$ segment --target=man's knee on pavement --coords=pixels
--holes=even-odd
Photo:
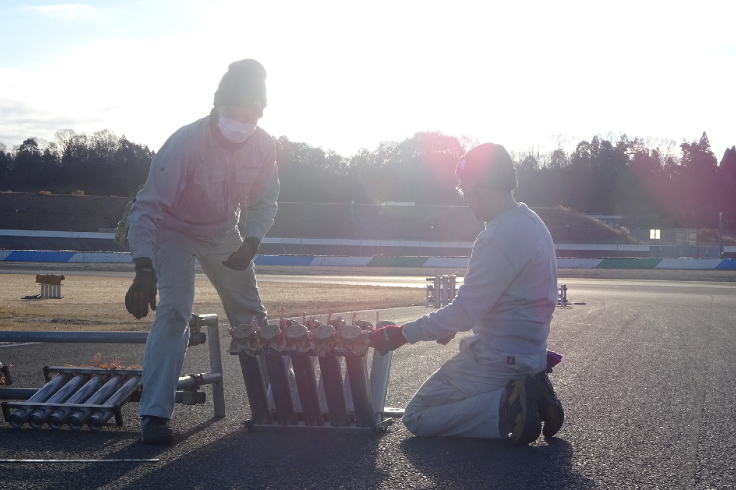
[[[405,412],[402,418],[402,422],[410,433],[417,436],[433,436],[437,434],[436,428],[429,428],[426,424],[422,425],[421,422],[421,416],[423,411],[422,407],[411,406],[411,404],[406,407]]]
[[[409,432],[413,434],[417,435],[416,432],[418,428],[419,414],[417,410],[411,410],[409,405],[407,406],[403,415],[402,420],[403,423]]]

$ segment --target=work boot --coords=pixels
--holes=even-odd
[[[502,437],[508,436],[510,443],[514,445],[526,445],[536,440],[541,432],[541,422],[539,416],[538,406],[541,388],[539,380],[532,375],[522,378],[510,381],[505,388],[501,399],[499,413],[499,429]]]
[[[551,381],[546,373],[544,372],[535,375],[540,383],[541,393],[539,404],[539,415],[541,420],[544,424],[542,432],[545,438],[553,437],[560,429],[564,420],[564,411],[561,403],[554,391]]]
[[[164,417],[150,416],[143,416],[141,423],[141,442],[145,444],[170,444],[173,439],[173,432],[170,426],[170,420]]]

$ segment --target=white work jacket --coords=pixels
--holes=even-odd
[[[278,171],[275,160],[275,145],[271,136],[259,127],[244,143],[236,144],[224,139],[217,126],[217,115],[214,110],[211,115],[181,128],[170,137],[153,159],[146,183],[137,196],[129,214],[130,228],[127,241],[133,258],[152,257],[158,228],[171,229],[199,239],[215,239],[233,232],[241,220],[241,211],[245,222],[239,224],[243,236],[263,239],[273,223],[276,212],[279,189]]]

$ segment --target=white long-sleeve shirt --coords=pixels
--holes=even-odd
[[[436,340],[458,332],[471,330],[486,344],[502,351],[523,354],[531,354],[544,351],[557,301],[557,276],[554,244],[548,230],[537,214],[522,203],[517,207],[503,213],[485,224],[485,230],[481,232],[474,243],[467,274],[452,303],[438,310],[406,324],[403,331],[408,341],[412,343],[422,340]]]
[[[238,225],[242,211],[245,225],[240,224],[243,236],[263,239],[274,222],[279,191],[278,170],[275,161],[275,145],[272,137],[259,127],[243,144],[234,144],[223,138],[216,124],[216,114],[213,114],[181,128],[170,137],[153,159],[146,184],[138,194],[129,214],[130,228],[127,241],[133,258],[152,257],[157,229],[162,228],[175,230],[190,236],[206,239],[214,239],[233,232]]]

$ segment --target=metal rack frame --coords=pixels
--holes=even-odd
[[[127,401],[139,401],[143,370],[139,369],[114,369],[48,366],[43,369],[47,383],[41,389],[0,387],[0,400],[24,400],[19,402],[8,401],[2,402],[3,417],[14,427],[20,427],[27,422],[34,428],[39,428],[47,423],[52,428],[58,428],[65,423],[73,430],[79,430],[85,422],[91,431],[98,431],[113,415],[118,426],[123,426],[121,408]],[[190,346],[208,342],[211,372],[199,374],[190,374],[180,377],[177,386],[176,403],[197,404],[206,402],[206,394],[200,390],[201,385],[211,384],[215,418],[225,417],[225,404],[221,350],[217,314],[198,315],[193,314],[190,320]],[[110,343],[146,343],[148,332],[17,332],[0,332],[0,342]],[[207,335],[200,330],[207,326]]]

